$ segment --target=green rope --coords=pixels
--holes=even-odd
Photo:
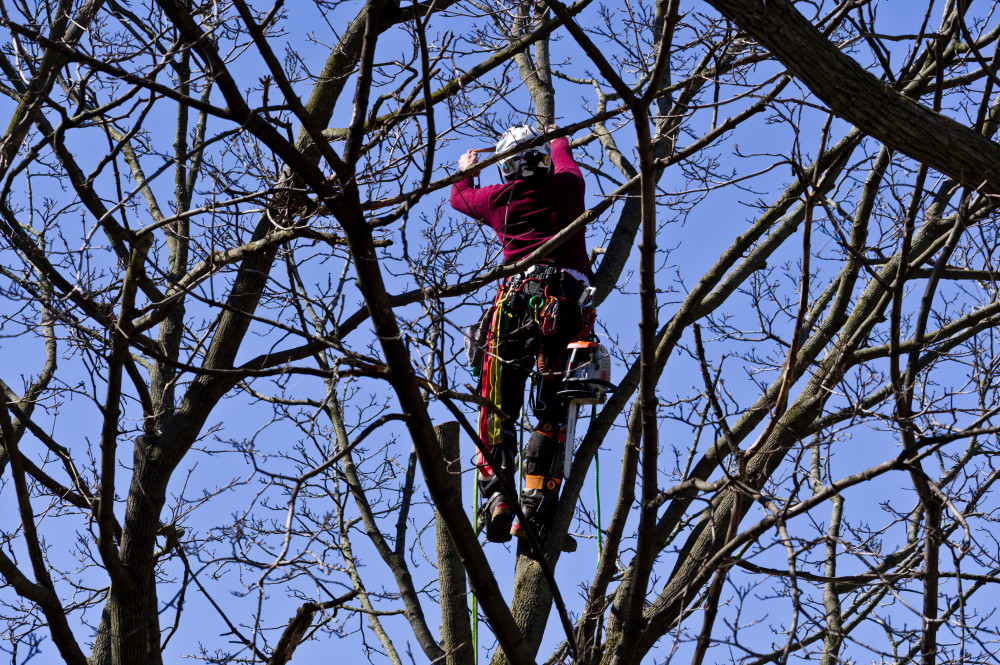
[[[599,480],[600,476],[599,457],[599,448],[595,453],[595,492],[596,512],[597,530],[598,552],[598,561],[599,563],[603,547],[603,536],[601,514],[600,487]],[[592,425],[596,417],[596,405],[592,405],[591,423]]]
[[[477,599],[475,593],[470,593],[471,599],[472,626],[471,631],[471,635],[473,651],[473,661],[475,665],[478,665],[478,620]],[[479,492],[478,484],[479,476],[478,465],[473,476],[474,482],[472,513],[472,522],[474,533],[478,531],[478,514]]]

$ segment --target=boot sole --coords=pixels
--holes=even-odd
[[[575,538],[567,533],[560,549],[564,553],[571,553],[577,551],[578,548],[578,544]],[[518,527],[512,527],[510,530],[510,535],[518,538],[527,540],[527,533]]]
[[[502,543],[508,542],[512,539],[511,528],[513,520],[513,514],[508,506],[502,506],[495,509],[488,522],[485,529],[487,540],[491,542]]]

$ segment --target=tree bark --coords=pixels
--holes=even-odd
[[[468,605],[468,594],[464,568],[440,511],[436,510],[436,534],[440,600],[441,604],[441,646],[446,652],[445,665],[471,665],[476,657],[472,647],[472,638]],[[450,477],[452,491],[461,497],[461,462],[459,446],[459,426],[457,422],[448,422],[434,427]]]

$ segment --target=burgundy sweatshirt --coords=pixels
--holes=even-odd
[[[450,198],[451,206],[458,211],[475,218],[493,229],[503,247],[505,263],[511,263],[525,257],[568,225],[584,212],[585,184],[580,170],[573,159],[567,138],[562,137],[550,142],[554,172],[550,175],[528,180],[519,179],[501,184],[476,188],[472,176],[453,185]],[[561,245],[549,253],[545,260],[558,267],[573,269],[593,278],[594,274],[590,265],[585,238],[585,229],[581,228]]]

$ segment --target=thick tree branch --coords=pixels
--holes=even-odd
[[[789,0],[707,0],[710,4],[761,43],[835,113],[891,147],[979,192],[989,195],[1000,195],[1000,147],[978,132],[924,106],[882,82],[837,48],[797,11]]]

